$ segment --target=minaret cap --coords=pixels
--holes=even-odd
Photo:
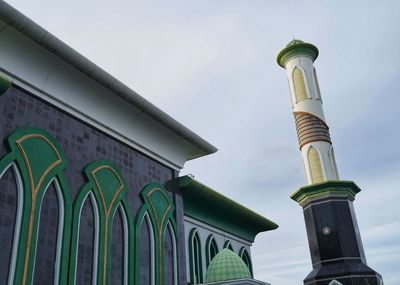
[[[299,54],[304,54],[310,56],[313,60],[314,61],[318,56],[319,52],[317,48],[317,47],[312,44],[303,42],[303,41],[297,39],[293,39],[295,40],[290,41],[282,51],[280,51],[277,57],[277,62],[281,67],[285,68],[285,61],[292,56]]]

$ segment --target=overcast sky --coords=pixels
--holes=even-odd
[[[339,173],[342,179],[355,181],[362,189],[354,203],[369,266],[382,274],[386,285],[400,285],[400,111],[400,71],[400,1],[275,1],[259,0],[103,1],[6,1],[176,119],[216,146],[220,150],[215,154],[188,162],[181,174],[192,173],[198,180],[280,224],[279,230],[259,234],[252,249],[255,278],[277,285],[302,284],[302,280],[312,270],[301,207],[288,196],[306,183],[296,136],[285,71],[276,64],[276,54],[294,37],[314,44],[320,49],[320,56],[315,62],[324,104],[324,109],[335,150]]]

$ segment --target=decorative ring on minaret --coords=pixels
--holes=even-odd
[[[295,112],[294,114],[296,127],[300,149],[308,143],[316,141],[324,141],[332,144],[330,137],[329,128],[325,122],[316,116],[312,114],[304,112]]]

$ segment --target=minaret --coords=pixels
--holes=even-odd
[[[355,214],[353,204],[356,195],[360,190],[354,182],[348,181],[340,181],[328,128],[322,108],[322,99],[319,88],[314,62],[318,56],[318,50],[314,45],[298,40],[293,40],[278,54],[277,61],[280,66],[286,69],[299,144],[304,166],[305,175],[308,185],[301,188],[290,197],[299,203],[303,208],[313,269],[305,279],[303,284],[312,285],[360,285],[364,284],[373,285],[383,285],[382,277],[367,265]]]

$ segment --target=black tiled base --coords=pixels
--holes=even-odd
[[[382,280],[381,275],[370,268],[366,265],[360,262],[339,262],[337,263],[327,264],[314,269],[306,278],[304,281],[304,285],[328,285],[332,280],[336,280],[344,285],[382,285],[381,280]]]

